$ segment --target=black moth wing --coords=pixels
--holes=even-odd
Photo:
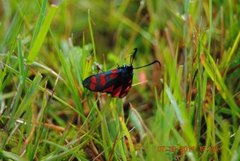
[[[83,86],[92,91],[96,92],[109,93],[114,97],[118,97],[122,98],[123,97],[127,94],[131,87],[133,74],[133,70],[132,66],[126,66],[122,67],[105,72],[90,76],[83,81]]]
[[[86,78],[83,82],[83,86],[92,91],[96,92],[100,92],[107,88],[113,84],[115,84],[117,80],[117,77],[121,74],[119,73],[121,72],[116,69],[112,70],[106,72],[103,72],[98,74],[92,75]]]

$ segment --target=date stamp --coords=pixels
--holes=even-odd
[[[172,145],[174,146],[159,146],[158,148],[159,152],[177,153],[181,154],[180,155],[180,156],[184,156],[187,152],[197,152],[202,153],[206,151],[209,152],[213,153],[217,153],[220,152],[221,148],[219,145],[209,146],[201,146],[197,147],[193,146],[176,146]]]

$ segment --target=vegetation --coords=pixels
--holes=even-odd
[[[142,0],[138,1],[120,0],[110,1],[102,0],[96,1],[92,0],[50,1],[45,0],[23,1],[12,0],[8,1],[2,0],[0,4],[0,122],[0,160],[7,160],[114,160],[194,160],[211,160],[236,161],[240,160],[240,130],[239,126],[240,118],[240,52],[239,48],[240,34],[240,8],[237,0],[180,1],[168,0]],[[91,92],[83,87],[82,82],[89,75],[116,68],[129,63],[130,56],[134,48],[139,48],[133,66],[141,66],[156,60],[161,61],[161,67],[155,65],[140,69],[134,71],[133,84],[131,90],[125,98],[113,98],[109,95]]]

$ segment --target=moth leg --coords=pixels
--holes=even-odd
[[[97,69],[97,73],[102,72],[103,72],[102,67],[103,69],[102,65],[96,62],[94,62],[94,64]]]

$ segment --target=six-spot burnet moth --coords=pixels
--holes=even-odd
[[[83,82],[83,86],[92,91],[97,92],[107,93],[111,94],[112,97],[117,97],[122,98],[127,95],[131,87],[132,83],[133,73],[133,69],[138,69],[157,63],[160,65],[160,62],[156,60],[146,65],[134,68],[132,65],[137,51],[137,47],[136,49],[135,47],[134,52],[131,56],[130,61],[130,65],[125,65],[116,69],[89,76]]]

